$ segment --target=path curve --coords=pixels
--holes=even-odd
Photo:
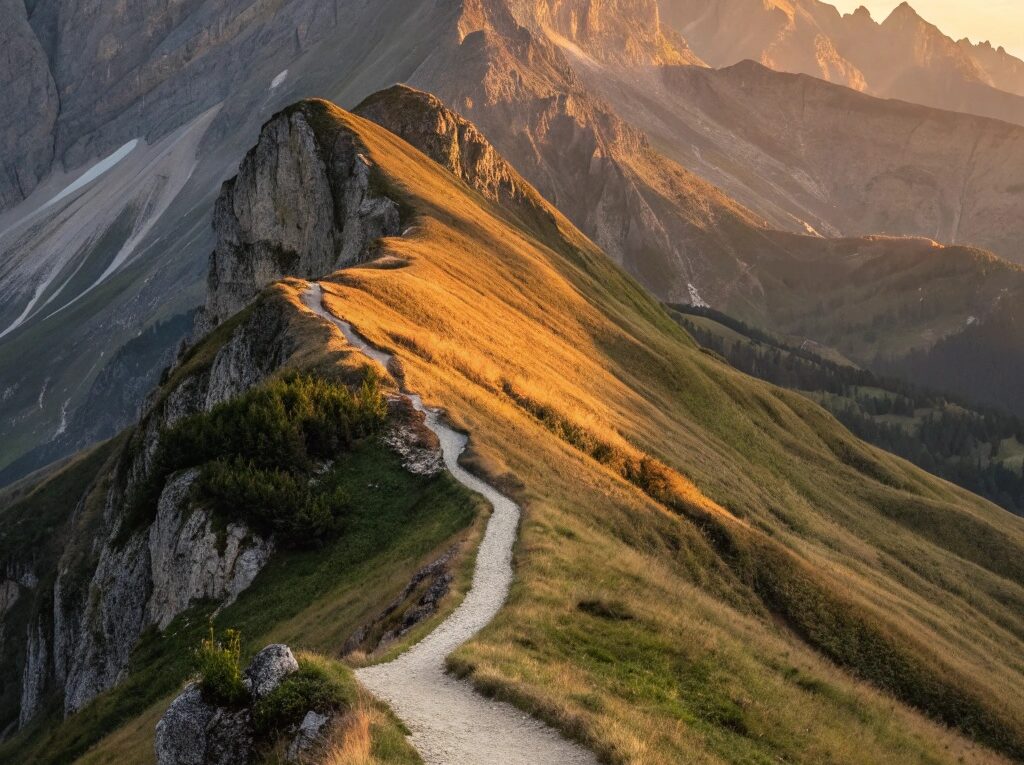
[[[411,732],[411,741],[428,765],[597,765],[595,755],[508,703],[492,701],[475,692],[469,684],[445,672],[445,658],[491,621],[506,600],[512,580],[512,550],[521,513],[516,503],[458,465],[458,458],[467,445],[467,437],[442,423],[439,410],[424,407],[419,395],[406,393],[417,409],[425,414],[426,424],[439,438],[446,466],[457,481],[486,498],[494,508],[478,551],[471,588],[460,606],[431,633],[393,661],[355,671],[362,685],[389,704]],[[392,356],[368,344],[348,323],[334,316],[323,306],[321,285],[313,283],[303,296],[306,307],[337,326],[350,344],[386,367]]]

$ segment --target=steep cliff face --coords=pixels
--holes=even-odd
[[[21,724],[33,719],[50,693],[61,696],[66,714],[75,711],[122,678],[139,637],[147,627],[165,628],[176,616],[202,598],[229,603],[248,586],[271,557],[274,541],[253,533],[242,523],[230,523],[222,534],[215,530],[210,512],[194,504],[190,488],[197,475],[189,470],[173,477],[161,491],[153,523],[136,528],[131,514],[135,489],[148,477],[161,430],[192,414],[207,411],[259,383],[285,363],[296,347],[285,330],[287,310],[280,300],[261,301],[229,328],[226,338],[212,338],[193,349],[183,360],[170,384],[158,392],[108,475],[102,476],[79,504],[51,593],[41,601],[53,605],[28,627],[26,660],[21,680]]]
[[[212,256],[206,312],[197,319],[198,330],[216,329],[186,351],[167,374],[167,382],[151,395],[143,415],[110,469],[95,481],[72,515],[70,533],[52,581],[39,599],[44,606],[27,627],[21,683],[21,725],[31,720],[55,693],[69,715],[123,679],[140,636],[149,628],[164,629],[180,614],[200,600],[229,604],[253,582],[275,551],[275,541],[236,521],[217,526],[208,508],[197,502],[194,488],[199,472],[192,468],[169,476],[149,517],[136,506],[138,492],[152,474],[162,431],[192,415],[209,411],[268,379],[313,347],[321,355],[325,338],[306,324],[317,320],[298,312],[283,288],[258,296],[267,285],[286,276],[317,277],[369,257],[378,238],[399,234],[401,205],[387,196],[354,132],[329,117],[335,106],[306,100],[276,116],[265,125],[258,144],[242,164],[238,177],[225,184],[215,217],[219,245]],[[421,420],[398,400],[391,404],[396,413],[383,438],[413,474],[431,476],[443,469],[436,441],[424,436]],[[509,195],[522,194],[521,181],[469,126],[463,124],[466,150],[475,146],[481,154],[465,165],[466,182]],[[454,116],[430,110],[422,103],[423,135],[429,135],[439,115],[446,125],[454,125]],[[5,586],[2,592],[12,608],[18,594]]]
[[[511,0],[509,5],[519,22],[528,27],[556,35],[598,60],[608,63],[628,65],[704,65],[690,49],[684,38],[670,28],[662,25],[657,0]]]
[[[0,5],[0,132],[0,211],[16,203],[32,192],[39,181],[48,172],[53,153],[53,132],[59,107],[57,92],[46,55],[30,26],[24,0],[1,0]]]
[[[624,267],[664,299],[689,301],[689,284],[731,284],[737,292],[748,294],[756,290],[737,260],[737,246],[747,234],[756,238],[759,219],[678,165],[657,154],[644,134],[626,122],[581,79],[581,72],[597,60],[537,21],[552,3],[515,4],[516,15],[502,2],[481,3],[477,13],[463,18],[461,43],[440,50],[409,82],[437,94],[445,103],[474,123],[539,192]],[[628,24],[627,4],[601,4],[602,24]]]
[[[214,224],[219,238],[210,263],[207,299],[200,327],[204,331],[242,308],[262,287],[287,275],[313,278],[365,259],[372,242],[380,237],[400,234],[399,205],[374,188],[371,167],[351,133],[317,130],[320,107],[312,102],[305,102],[274,117],[264,127],[257,145],[245,156],[237,177],[226,183],[216,206]]]

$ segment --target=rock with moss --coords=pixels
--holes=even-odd
[[[245,697],[236,703],[219,703],[204,688],[202,681],[191,683],[171,704],[156,726],[155,752],[158,765],[248,765],[256,760],[258,738],[254,723],[252,707],[279,687],[286,678],[299,670],[299,665],[289,646],[273,643],[255,655],[244,672]]]
[[[299,670],[299,665],[294,655],[288,646],[283,644],[272,644],[263,649],[253,657],[245,672],[245,684],[252,697],[257,701],[267,696],[276,689],[287,676]]]

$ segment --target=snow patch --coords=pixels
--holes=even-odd
[[[118,149],[112,154],[96,163],[42,206],[40,210],[48,208],[81,189],[110,170],[133,151],[139,144],[139,139],[133,139]]]
[[[54,438],[58,437],[67,431],[68,423],[68,418],[67,413],[70,401],[70,399],[66,399],[61,405],[60,420],[59,426],[54,434]]]
[[[701,298],[697,289],[691,282],[687,284],[690,300],[690,304],[695,307],[702,308],[710,308],[710,305]]]
[[[822,236],[812,225],[805,221],[801,221],[806,232],[811,236],[819,238],[823,238]]]
[[[288,74],[288,70],[286,68],[272,79],[269,90],[274,90],[284,83],[287,78]]]

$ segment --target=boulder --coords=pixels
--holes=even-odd
[[[298,663],[289,647],[283,644],[272,644],[261,650],[251,661],[245,672],[245,684],[255,700],[259,700],[273,691],[282,681],[285,677],[299,669]]]
[[[301,761],[302,756],[322,740],[325,730],[331,719],[329,715],[324,715],[310,709],[305,716],[293,740],[287,750],[286,755],[288,762],[297,763]]]
[[[200,687],[197,683],[192,683],[174,700],[157,725],[155,740],[155,752],[158,765],[204,765],[215,761],[209,757],[211,748],[210,744],[215,722],[221,710],[203,699]],[[246,754],[237,751],[239,746],[220,743],[214,747],[222,755],[230,750],[237,757],[233,760],[220,759],[216,762],[247,762]],[[222,734],[227,733],[220,724],[216,730]]]

